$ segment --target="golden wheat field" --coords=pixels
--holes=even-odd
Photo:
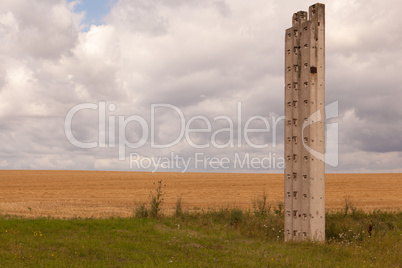
[[[283,174],[247,174],[215,173],[151,173],[129,172],[77,171],[16,171],[0,170],[0,213],[28,217],[50,216],[55,217],[90,217],[131,216],[136,205],[148,201],[149,192],[155,189],[154,185],[158,180],[162,180],[165,193],[165,201],[163,205],[163,212],[168,213],[173,212],[176,200],[181,196],[183,209],[213,209],[227,207],[251,208],[253,199],[260,197],[265,191],[271,203],[283,200]],[[354,205],[367,211],[375,209],[390,210],[397,210],[402,209],[402,174],[326,174],[326,208],[329,210],[342,209],[347,195]]]

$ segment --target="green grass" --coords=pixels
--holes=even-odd
[[[283,243],[283,213],[277,210],[261,215],[252,212],[235,209],[223,209],[215,211],[184,212],[170,216],[160,216],[156,218],[135,217],[131,218],[85,219],[54,219],[50,218],[26,219],[7,216],[0,216],[0,267],[162,267],[169,266],[192,267],[197,266],[220,267],[398,267],[402,264],[400,254],[402,250],[402,212],[379,212],[366,213],[357,210],[344,216],[344,212],[326,214],[327,243],[323,244],[311,243]]]

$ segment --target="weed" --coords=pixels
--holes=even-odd
[[[276,215],[281,217],[284,216],[284,210],[283,212],[284,204],[284,203],[280,201],[279,202],[278,200],[277,205],[274,209],[274,212]]]
[[[352,215],[355,215],[357,209],[354,204],[351,200],[351,197],[349,196],[345,196],[344,212],[344,216],[346,216],[348,213],[350,209],[352,211]]]
[[[261,197],[261,198],[254,199],[252,202],[253,207],[253,211],[256,216],[264,217],[268,215],[270,213],[271,207],[267,202],[267,194],[264,192]]]
[[[155,193],[151,192],[150,193],[149,197],[150,203],[150,209],[149,213],[150,217],[157,218],[161,209],[161,205],[163,204],[164,198],[164,194],[165,194],[162,189],[164,187],[166,187],[162,185],[162,180],[158,181],[155,191]],[[154,185],[155,187],[155,182]]]
[[[178,217],[182,215],[183,213],[182,203],[182,199],[183,198],[179,197],[176,202],[175,209],[175,215]]]
[[[144,203],[142,203],[138,205],[137,206],[135,209],[135,217],[140,218],[147,218],[149,215],[149,211],[147,207]]]
[[[236,226],[242,221],[243,217],[243,211],[240,209],[232,209],[230,213],[230,225]]]

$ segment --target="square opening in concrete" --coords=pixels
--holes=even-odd
[[[311,66],[310,69],[310,73],[314,73],[313,74],[317,73],[317,67],[313,66]]]

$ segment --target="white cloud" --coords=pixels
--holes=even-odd
[[[16,1],[2,1],[0,7],[2,11],[0,15],[0,29],[6,33],[5,45],[1,46],[3,51],[16,57],[56,58],[68,52],[74,47],[77,35],[77,32],[74,26],[73,19],[73,15],[64,1],[26,1],[18,0]]]

